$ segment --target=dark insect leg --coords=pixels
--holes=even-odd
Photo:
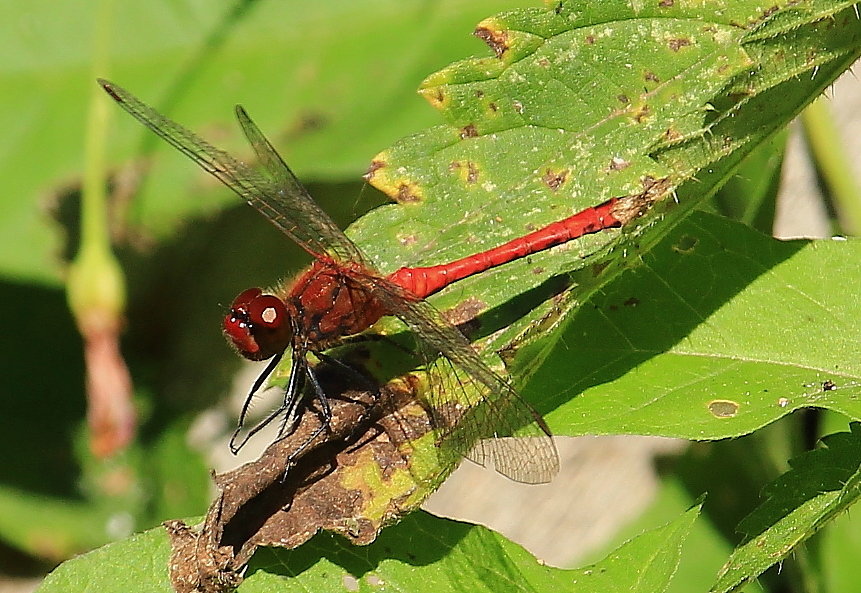
[[[340,343],[340,345],[359,344],[366,342],[383,342],[395,348],[408,355],[412,356],[416,354],[413,350],[399,343],[391,337],[387,335],[368,333],[362,333],[349,336],[343,339]]]
[[[283,351],[272,358],[254,382],[243,404],[240,414],[238,424],[239,430],[243,426],[249,409],[254,397],[259,389],[272,373],[283,357]]]
[[[352,366],[342,361],[322,353],[314,353],[318,358],[324,362],[338,368],[361,384],[371,392],[376,393],[378,399],[380,394],[380,389],[379,385]],[[355,436],[355,431],[361,429],[364,423],[354,427],[352,432],[348,436],[346,440],[351,441]],[[371,409],[372,405],[365,405],[365,414]]]
[[[315,429],[311,435],[289,455],[281,481],[286,481],[287,476],[295,461],[312,442],[324,431],[329,429],[332,416],[331,408],[328,399],[313,370],[310,366],[306,364],[304,370],[306,375],[309,380],[320,403],[321,422],[319,427]],[[279,440],[285,437],[279,436]]]
[[[284,417],[276,437],[275,442],[292,434],[298,424],[301,417],[300,411],[305,398],[303,392],[309,367],[306,358],[296,362],[290,377],[292,383],[294,373],[297,378],[297,390],[294,395],[285,390],[285,396],[280,411],[284,413]]]
[[[237,445],[236,441],[243,427],[252,400],[257,391],[265,380],[272,372],[282,357],[283,353],[276,356],[267,366],[255,382],[243,406],[238,425],[231,438],[229,444],[230,450],[235,454],[256,434],[286,410],[295,407],[297,401],[301,399],[301,393],[304,380],[304,373],[297,371],[297,366],[302,364],[302,356],[294,348],[293,361],[293,366],[282,404],[247,433]]]
[[[332,416],[331,407],[329,403],[328,398],[324,390],[320,384],[312,368],[308,365],[305,369],[307,376],[320,403],[321,413],[322,415],[321,430],[324,428],[328,429]]]
[[[322,353],[315,352],[314,354],[322,361],[343,371],[351,377],[361,383],[370,390],[375,391],[379,388],[375,383],[362,373],[352,366],[338,359]]]

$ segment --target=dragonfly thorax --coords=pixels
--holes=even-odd
[[[229,342],[246,358],[257,361],[264,360],[284,351],[292,339],[292,322],[287,308],[282,300],[276,296],[264,293],[260,288],[252,288],[244,291],[235,298],[228,313],[223,320],[223,331]]]

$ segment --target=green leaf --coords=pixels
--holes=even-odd
[[[554,410],[547,418],[558,435],[634,433],[697,439],[715,439],[746,434],[802,407],[827,407],[857,419],[861,417],[857,402],[861,383],[861,366],[855,353],[861,338],[861,324],[856,313],[861,305],[857,292],[834,289],[832,280],[858,285],[861,244],[857,241],[777,241],[723,218],[699,212],[672,230],[654,249],[640,253],[625,272],[591,296],[584,306],[572,298],[562,310],[570,315],[554,327],[552,343],[540,339],[517,350],[515,374],[531,378],[522,392],[543,410]]]
[[[791,461],[792,470],[779,478],[766,489],[767,500],[740,524],[739,528],[748,535],[748,541],[734,551],[711,591],[722,592],[733,590],[742,583],[757,576],[770,566],[780,561],[835,516],[845,511],[858,499],[861,489],[861,424],[853,423],[850,427],[851,432],[836,433],[822,438],[823,447],[806,453]]]
[[[819,545],[819,565],[824,591],[839,591],[843,593],[858,593],[861,589],[861,569],[858,565],[857,558],[858,551],[861,547],[861,526],[858,515],[851,512],[847,512],[834,518],[827,528],[818,533],[816,540]]]
[[[727,2],[704,7],[677,1],[637,9],[624,2],[609,2],[588,10],[575,2],[559,4],[559,10],[523,10],[493,17],[478,25],[499,40],[501,56],[461,61],[426,79],[422,91],[451,124],[432,128],[400,142],[376,157],[370,182],[400,202],[399,207],[380,208],[353,226],[354,236],[386,271],[405,264],[444,262],[495,245],[612,197],[637,193],[644,178],[672,177],[684,206],[669,220],[677,219],[689,208],[712,193],[744,156],[786,123],[858,56],[861,26],[847,2],[819,6],[812,2],[763,14],[755,3]],[[492,298],[508,283],[496,280],[474,285],[465,280],[458,286]],[[593,253],[613,235],[605,234],[578,243],[582,255]],[[525,266],[508,268],[511,277],[531,278]],[[381,229],[388,229],[399,240],[373,241]],[[533,286],[554,272],[552,268],[534,278]],[[801,71],[813,71],[815,76],[798,76]]]
[[[37,591],[43,593],[60,592],[89,593],[111,593],[145,591],[151,593],[161,591],[173,593],[168,576],[169,543],[165,530],[160,527],[115,543],[108,544],[98,549],[65,562],[47,576]]]
[[[387,530],[370,546],[358,548],[335,536],[321,533],[304,546],[292,551],[271,548],[260,550],[249,565],[240,593],[279,591],[375,591],[382,585],[399,590],[444,592],[449,591],[606,591],[610,590],[658,593],[665,590],[677,567],[683,543],[700,512],[696,506],[666,525],[645,533],[623,545],[599,563],[577,570],[564,570],[543,566],[521,547],[485,528],[434,517],[423,512],[415,513],[396,526]],[[42,593],[100,591],[171,591],[167,578],[168,548],[164,529],[156,529],[66,562],[50,575],[38,591]]]
[[[742,222],[766,234],[771,234],[774,228],[776,204],[788,132],[784,130],[749,154],[739,166],[732,177],[726,182],[714,196],[713,203],[715,212]]]
[[[732,2],[704,8],[676,2],[636,9],[621,1],[585,11],[576,3],[560,3],[557,10],[528,10],[502,14],[479,25],[493,38],[500,56],[459,62],[425,80],[424,92],[450,122],[405,139],[376,157],[371,182],[401,203],[375,210],[351,226],[351,235],[385,272],[403,265],[440,263],[488,248],[613,197],[637,194],[648,179],[670,179],[678,204],[667,198],[631,229],[603,232],[462,281],[431,300],[444,310],[462,304],[467,294],[471,311],[488,311],[478,335],[489,334],[512,322],[498,319],[497,310],[562,272],[581,271],[566,309],[539,308],[526,316],[519,329],[550,315],[526,360],[535,368],[558,347],[553,376],[539,387],[538,407],[545,413],[589,387],[613,380],[684,339],[714,311],[721,311],[743,288],[801,247],[794,243],[782,250],[775,245],[749,263],[751,236],[742,227],[725,228],[712,238],[710,228],[694,228],[674,250],[684,254],[697,241],[704,257],[714,257],[728,245],[738,245],[740,262],[730,256],[704,268],[698,257],[669,257],[667,233],[726,180],[748,153],[782,127],[861,53],[861,23],[847,3],[803,3],[762,13],[754,3]],[[667,429],[679,402],[661,398],[667,407],[640,422],[601,426],[602,418],[630,409],[621,388],[603,399],[607,410],[568,427],[569,417],[553,423],[565,433],[618,431],[691,436],[742,434],[781,414],[747,415],[755,389],[719,389],[716,383],[730,377],[744,382],[744,357],[768,346],[770,329],[734,320],[742,335],[713,334],[700,369],[688,369],[700,380],[715,370],[708,357],[711,353],[737,362],[712,381],[679,387],[675,371],[657,377],[643,376],[648,400],[672,389],[679,399],[698,386],[701,399],[738,401],[750,426],[724,422],[721,429],[700,430],[698,425],[716,420],[700,415],[702,406],[682,405],[698,422]],[[576,306],[632,268],[645,285],[624,287],[631,293],[607,307],[646,301],[657,305],[618,326],[548,338],[545,325],[568,326],[561,317],[576,314]],[[851,257],[852,245],[812,248],[825,254],[798,261],[795,272],[819,283],[829,276],[800,268],[802,263],[824,270]],[[794,387],[787,393],[764,395],[778,412],[815,399],[815,393],[799,390],[798,374],[810,385],[818,375],[800,372],[773,385]],[[610,334],[624,339],[629,331],[656,335],[643,345],[615,345],[632,356],[607,360],[603,349]],[[662,258],[674,274],[649,279],[632,254],[653,264],[650,253],[663,240]],[[486,345],[486,351],[511,347],[513,333],[507,331]],[[834,295],[841,321],[854,302],[851,295]],[[682,307],[655,329],[659,305]],[[835,369],[817,360],[822,375],[835,371],[852,380],[856,369]],[[751,383],[767,390],[774,377],[758,372]],[[802,333],[797,317],[779,331]],[[587,357],[571,355],[592,344],[602,345]],[[671,292],[695,293],[688,304]],[[653,385],[672,380],[674,384],[655,393]],[[793,396],[784,408],[776,403],[782,395]],[[556,387],[561,396],[547,399]],[[854,268],[840,268],[854,278]]]

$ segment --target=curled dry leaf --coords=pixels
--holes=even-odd
[[[202,525],[190,527],[179,521],[165,522],[171,541],[170,578],[176,591],[212,593],[231,590],[241,582],[243,569],[258,546],[298,547],[320,530],[336,532],[359,545],[371,543],[385,525],[418,506],[453,465],[439,460],[430,418],[415,396],[419,381],[411,376],[404,380],[393,381],[378,391],[357,391],[325,385],[333,413],[328,429],[314,436],[322,421],[317,410],[306,410],[295,432],[269,446],[260,458],[237,469],[214,477],[219,492]]]

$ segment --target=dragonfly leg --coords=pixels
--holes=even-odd
[[[252,402],[258,391],[274,370],[274,369],[283,357],[283,352],[273,357],[255,380],[243,404],[239,417],[237,431],[241,430],[244,424]],[[231,449],[233,449],[232,440],[231,438]]]
[[[349,336],[340,341],[340,345],[350,345],[361,344],[367,342],[382,342],[397,349],[406,354],[412,356],[416,354],[415,351],[401,344],[390,336],[381,334],[367,333],[362,333]]]
[[[283,403],[275,410],[251,429],[237,442],[243,428],[252,402],[262,384],[271,374],[282,358],[283,353],[277,355],[269,362],[264,370],[255,382],[243,405],[238,424],[229,442],[230,450],[235,454],[256,434],[285,411],[296,405],[296,401],[301,399],[301,395],[304,379],[303,373],[292,371],[285,392]],[[295,370],[297,364],[301,364],[301,356],[294,352],[293,361]]]
[[[322,361],[340,369],[360,383],[370,392],[375,393],[379,398],[380,392],[380,386],[354,367],[342,361],[322,353],[314,353]],[[360,423],[353,427],[350,433],[345,440],[352,441],[355,439],[357,431],[364,430],[364,423]],[[366,414],[374,404],[364,404]],[[379,337],[383,339],[388,339],[383,336]]]
[[[281,483],[285,482],[288,475],[296,460],[323,431],[329,429],[332,417],[331,407],[325,392],[315,374],[313,368],[305,362],[301,370],[294,367],[294,371],[301,374],[309,380],[316,396],[320,403],[320,426],[315,429],[308,438],[289,455],[286,462],[284,472],[281,478]],[[291,406],[288,416],[294,416],[298,407],[298,403],[294,402]],[[279,433],[277,441],[289,435]],[[282,430],[286,426],[287,418],[285,418],[285,424],[282,425]]]
[[[313,369],[308,365],[305,369],[308,378],[311,384],[315,394],[320,403],[321,422],[322,426],[328,429],[332,418],[331,406],[325,391],[316,376]]]
[[[341,370],[352,378],[361,383],[367,388],[372,391],[376,391],[378,389],[378,385],[372,380],[358,370],[353,366],[338,359],[323,353],[314,352],[315,356],[325,363],[337,368]]]
[[[292,384],[294,373],[297,377],[297,383],[300,384],[297,391],[285,390],[284,397],[281,407],[279,408],[279,412],[284,412],[284,417],[275,439],[277,441],[287,437],[294,432],[301,416],[300,410],[305,400],[302,396],[302,390],[305,384],[305,371],[295,366],[290,378]]]
[[[324,430],[329,430],[332,417],[332,412],[329,398],[311,366],[306,364],[304,371],[320,404],[319,412],[320,418],[320,424],[304,442],[292,452],[288,458],[283,476],[281,480],[285,481],[289,472],[296,460]],[[370,379],[351,366],[337,359],[322,353],[314,352],[315,356],[325,363],[337,367],[368,386],[375,393],[379,389]],[[352,440],[354,435],[352,431],[345,440]]]

